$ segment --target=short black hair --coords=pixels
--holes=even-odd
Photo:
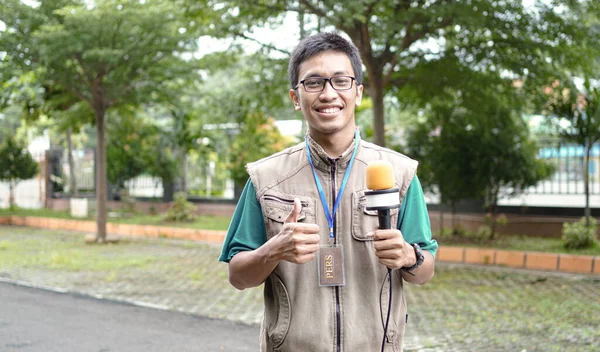
[[[298,84],[299,76],[299,66],[305,61],[316,55],[326,51],[334,51],[341,52],[347,55],[351,63],[356,81],[357,85],[361,85],[363,80],[362,69],[362,63],[359,51],[355,45],[338,34],[333,32],[325,32],[312,35],[301,40],[292,53],[289,63],[288,70],[288,74],[291,86],[294,90]]]

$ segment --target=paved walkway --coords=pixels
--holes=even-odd
[[[423,286],[406,285],[409,314],[405,351],[600,351],[600,281],[598,277],[439,264],[433,282]],[[113,245],[84,245],[81,233],[4,226],[0,226],[0,280],[77,292],[99,298],[105,298],[251,324],[259,324],[262,314],[262,292],[261,288],[237,291],[227,283],[227,265],[216,262],[221,248],[217,245],[177,240],[132,240]]]

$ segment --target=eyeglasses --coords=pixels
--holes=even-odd
[[[349,76],[337,76],[329,78],[317,77],[308,78],[301,81],[299,83],[294,89],[298,89],[299,85],[303,85],[306,92],[320,92],[325,89],[325,85],[328,81],[331,84],[332,88],[338,91],[342,91],[351,89],[353,85],[353,81],[356,81],[355,77]]]

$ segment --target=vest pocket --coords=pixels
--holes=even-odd
[[[267,231],[267,238],[269,239],[278,234],[288,216],[293,209],[294,203],[294,198],[298,198],[300,200],[302,209],[297,219],[297,222],[302,223],[316,223],[315,212],[315,199],[310,197],[287,194],[271,191],[261,197],[261,204],[265,218],[265,223]]]
[[[352,235],[356,240],[363,241],[368,241],[373,239],[367,236],[367,234],[379,226],[378,217],[378,212],[375,210],[367,210],[366,205],[366,201],[365,190],[361,190],[353,193],[352,196]],[[395,208],[390,210],[390,222],[393,229],[397,228],[398,222],[398,217],[399,209]]]
[[[277,350],[283,343],[289,330],[291,315],[291,307],[288,293],[286,287],[278,276],[273,272],[265,283],[265,317],[266,333],[273,350]]]

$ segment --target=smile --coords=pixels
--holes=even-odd
[[[339,107],[329,107],[331,108],[326,108],[316,109],[317,112],[327,114],[333,114],[337,113],[341,111],[341,108]]]

